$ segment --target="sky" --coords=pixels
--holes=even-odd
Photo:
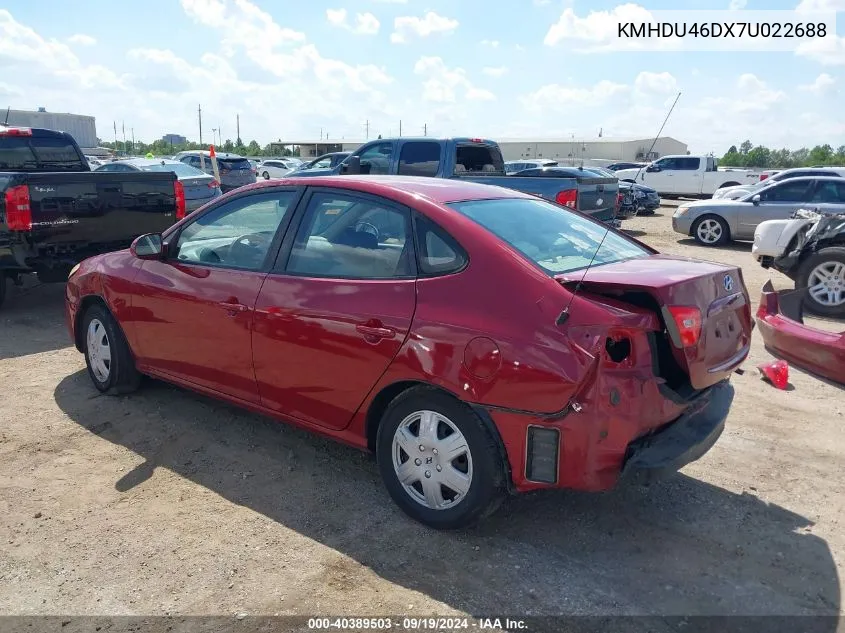
[[[676,2],[651,1],[641,4],[609,1],[511,0],[336,0],[309,2],[286,0],[146,0],[132,3],[88,0],[83,5],[39,0],[6,0],[0,11],[0,106],[94,115],[101,139],[113,139],[113,120],[147,142],[173,132],[198,141],[197,106],[202,104],[204,141],[219,127],[223,139],[235,139],[238,114],[243,141],[359,139],[400,134],[438,136],[575,138],[655,136],[678,91],[682,94],[662,134],[686,142],[693,153],[721,153],[749,138],[754,144],[795,149],[822,143],[845,145],[845,0],[723,0],[723,6],[697,0],[686,0],[685,9],[764,9],[838,11],[837,38],[785,52],[723,52],[684,50],[642,50],[607,40],[607,25],[615,17],[678,7]]]

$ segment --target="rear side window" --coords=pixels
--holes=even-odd
[[[454,239],[444,230],[429,219],[417,213],[415,220],[417,242],[418,268],[421,274],[430,276],[454,273],[462,269],[468,262],[467,254]]]
[[[480,143],[467,143],[456,146],[456,173],[463,173],[467,172],[478,173],[504,173],[504,162],[500,151],[497,147]]]
[[[72,143],[61,136],[36,136],[0,136],[0,169],[18,171],[88,171],[87,165]]]
[[[680,158],[676,160],[676,169],[683,170],[698,170],[700,165],[700,158]]]
[[[426,141],[422,142],[405,142],[400,153],[398,173],[400,175],[431,177],[436,176],[439,170],[441,145],[436,142]]]

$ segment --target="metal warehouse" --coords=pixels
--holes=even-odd
[[[66,113],[54,113],[41,109],[37,111],[15,110],[8,110],[8,125],[26,127],[43,128],[66,132],[72,135],[81,148],[94,148],[98,147],[95,121],[95,117],[91,116]],[[0,109],[0,124],[6,117],[6,112]]]
[[[575,137],[569,139],[515,138],[497,139],[505,160],[515,160],[529,158],[547,158],[561,161],[595,159],[610,161],[642,161],[653,160],[663,155],[685,154],[689,151],[687,145],[671,137],[659,137],[655,143],[654,138],[625,138],[603,137],[584,139]],[[654,147],[651,155],[647,155],[653,143]]]

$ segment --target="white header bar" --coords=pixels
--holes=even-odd
[[[614,19],[612,31],[614,40],[604,43],[617,50],[666,51],[786,51],[790,52],[809,47],[818,50],[836,46],[836,12],[800,12],[793,10],[642,10]]]

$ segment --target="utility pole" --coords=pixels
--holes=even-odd
[[[212,138],[212,145],[216,144],[216,136],[217,128],[212,128],[213,137]]]
[[[369,123],[368,119],[365,123],[365,140],[368,140],[369,130]]]
[[[402,135],[402,122],[400,119],[399,124],[399,137],[403,136]]]
[[[320,140],[324,139],[323,138],[323,129],[321,126],[320,131]]]
[[[218,137],[219,145],[222,146],[222,126],[218,126]]]
[[[198,110],[199,132],[199,142],[201,146],[202,144],[202,120],[201,109],[201,105],[202,104],[198,105]]]
[[[236,135],[236,142],[239,146],[241,144],[240,141],[239,117],[239,114],[236,114],[236,128],[237,126]]]
[[[132,145],[132,152],[134,155],[135,146],[134,128],[129,128],[131,129]]]
[[[424,124],[423,129],[423,136],[427,136],[427,124]]]

